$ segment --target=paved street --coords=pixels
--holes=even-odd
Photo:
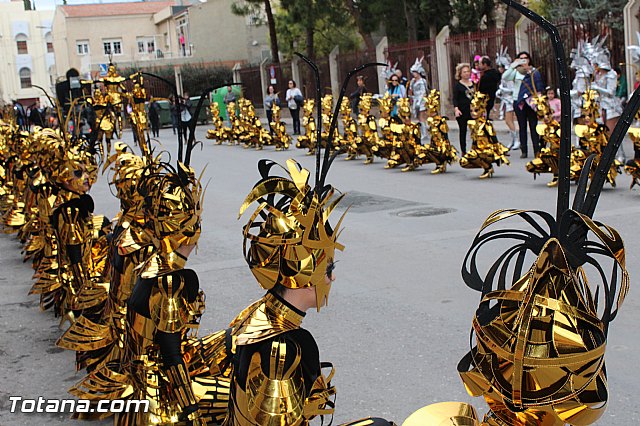
[[[468,397],[456,370],[457,363],[469,349],[469,330],[480,295],[463,285],[460,272],[463,258],[484,219],[494,210],[504,208],[541,209],[555,212],[556,190],[545,187],[550,176],[532,179],[517,151],[511,157],[512,165],[497,167],[493,179],[479,181],[480,170],[463,170],[456,164],[444,175],[430,175],[431,165],[410,173],[384,169],[382,160],[366,167],[359,161],[336,160],[327,181],[350,195],[344,204],[352,203],[341,240],[347,249],[338,255],[337,276],[327,307],[320,314],[310,311],[303,325],[316,336],[323,360],[332,362],[337,370],[334,382],[338,390],[335,424],[368,415],[385,417],[400,423],[413,411],[430,403],[453,400],[472,402],[482,414],[487,410],[483,400]],[[205,125],[197,129],[204,146],[194,151],[193,164],[198,171],[207,165],[204,181],[209,182],[204,203],[203,232],[197,253],[193,254],[188,266],[196,270],[207,295],[207,308],[201,324],[201,335],[225,328],[236,313],[263,294],[242,257],[242,226],[249,216],[236,220],[239,207],[258,177],[257,161],[265,157],[283,163],[290,156],[313,171],[314,159],[294,148],[287,152],[275,152],[271,146],[262,151],[215,145],[204,138]],[[37,297],[26,295],[32,284],[30,265],[21,263],[18,243],[12,236],[0,235],[0,400],[0,426],[41,424],[54,425],[74,424],[63,415],[49,414],[41,416],[9,414],[9,394],[32,398],[66,398],[65,390],[83,376],[74,371],[74,354],[54,347],[54,343],[61,333],[51,312],[39,312]],[[615,227],[625,239],[632,287],[617,319],[611,325],[606,358],[610,393],[609,406],[599,425],[631,425],[640,423],[640,410],[634,396],[640,395],[640,344],[634,331],[640,322],[640,241],[637,237],[640,212],[640,190],[629,191],[630,176],[618,176],[618,188],[605,187],[594,218]],[[117,211],[117,201],[110,193],[104,175],[92,190],[97,212],[113,216]],[[162,147],[175,155],[176,148],[171,129],[161,130]],[[458,141],[455,123],[449,138]],[[626,155],[633,152],[627,140]],[[501,125],[500,139],[507,141]]]

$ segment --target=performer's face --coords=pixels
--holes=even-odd
[[[480,109],[476,107],[471,107],[471,112],[470,110],[471,116],[472,118],[476,119],[484,116],[485,111],[484,109]]]
[[[91,186],[88,173],[85,166],[81,166],[81,167],[73,171],[73,176],[64,183],[64,187],[68,190],[76,193],[83,194],[89,191]]]

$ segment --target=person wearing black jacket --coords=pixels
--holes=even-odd
[[[353,112],[356,116],[359,114],[359,104],[361,96],[365,93],[367,93],[367,89],[364,80],[364,76],[360,75],[356,79],[357,85],[355,91],[350,94],[349,97],[351,103],[351,107]]]
[[[466,145],[467,123],[471,118],[470,111],[471,100],[475,91],[473,84],[470,79],[471,73],[471,68],[469,63],[461,63],[456,66],[455,77],[457,81],[454,86],[453,91],[453,101],[455,116],[459,126],[460,148],[463,156],[466,152]]]
[[[478,86],[478,91],[489,96],[489,100],[487,104],[487,119],[490,119],[490,113],[494,105],[496,97],[496,92],[501,81],[501,76],[500,72],[493,68],[489,56],[483,56],[480,61],[479,65],[479,69],[481,72],[481,77]]]

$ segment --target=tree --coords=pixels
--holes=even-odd
[[[495,0],[453,0],[451,5],[453,14],[457,21],[452,30],[456,33],[474,32],[479,30],[483,21],[487,29],[496,29],[496,22],[494,14],[495,8]]]
[[[320,32],[319,27],[321,23],[328,27],[323,30],[343,28],[347,23],[351,23],[349,15],[344,7],[343,0],[281,0],[281,11],[288,15],[280,21],[288,26],[300,26],[303,31],[303,39],[305,40],[306,52],[306,56],[312,59],[316,57],[315,40],[314,35],[318,32]],[[322,36],[327,36],[327,34],[318,34]],[[290,32],[296,32],[295,28]]]
[[[341,20],[333,20],[331,14],[327,16],[321,17],[316,16],[313,23],[312,41],[313,53],[309,49],[309,45],[307,42],[305,56],[314,55],[317,57],[327,56],[336,45],[343,52],[356,50],[361,44],[360,38],[354,28],[353,22],[349,19]],[[302,50],[302,46],[298,44],[300,40],[307,39],[308,34],[305,22],[301,22],[296,14],[282,13],[282,11],[276,15],[276,23],[277,29],[281,42],[281,50],[284,57],[291,58],[294,52]]]
[[[273,63],[279,63],[279,51],[277,33],[275,20],[270,0],[243,0],[240,2],[232,2],[231,9],[233,13],[242,16],[261,16],[264,9],[267,20],[268,30],[269,28],[271,54]]]

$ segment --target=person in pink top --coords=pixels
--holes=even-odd
[[[482,56],[480,55],[475,55],[474,60],[474,66],[472,70],[471,71],[471,80],[474,85],[476,85],[479,83],[481,76],[481,72],[479,68],[480,60],[481,62]]]
[[[556,96],[557,94],[555,88],[548,85],[545,90],[550,106],[553,111],[553,119],[559,122],[561,115],[561,103],[560,99]]]

